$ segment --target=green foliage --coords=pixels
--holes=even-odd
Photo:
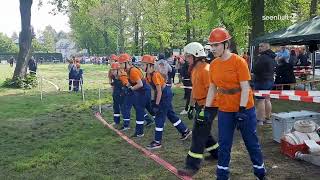
[[[8,78],[3,82],[2,87],[9,88],[17,88],[30,89],[36,87],[37,87],[38,84],[36,75],[28,74],[27,74],[25,78],[19,78],[19,77],[14,80]]]
[[[68,0],[69,4],[68,9],[65,5],[67,0],[59,0],[54,2],[60,10],[68,10],[72,29],[73,36],[79,47],[88,49],[93,54],[108,54],[116,52],[124,48],[125,51],[131,53],[139,52],[150,53],[162,51],[174,48],[183,48],[186,42],[187,29],[191,30],[191,40],[205,43],[212,28],[219,26],[225,26],[231,33],[239,48],[247,48],[252,25],[251,2],[255,0],[235,0],[231,1],[213,0],[190,0],[190,23],[186,22],[186,0],[124,0],[120,1],[116,0]],[[297,21],[304,20],[308,18],[310,2],[303,0],[265,0],[265,15],[271,16],[284,15],[295,15]],[[272,21],[265,21],[265,32],[272,32],[288,26],[294,23],[294,21],[286,20],[276,20]]]
[[[2,33],[0,33],[0,53],[17,53],[18,51],[18,46],[15,44],[14,43],[11,39],[4,34]]]

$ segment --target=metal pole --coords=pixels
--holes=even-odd
[[[255,46],[250,46],[250,67],[249,68],[251,73],[252,67],[253,69],[253,64],[254,54]]]
[[[80,83],[82,95],[83,103],[85,100],[85,95],[83,86],[82,79],[80,79]]]
[[[40,80],[40,96],[41,102],[43,99],[43,86],[42,88],[43,84],[43,77],[41,77]]]
[[[71,79],[71,91],[72,93],[74,86],[73,88],[74,80],[75,79]]]
[[[316,61],[315,60],[316,52],[315,50],[312,54],[311,58],[312,62],[313,76],[313,82],[315,79],[315,69]]]
[[[99,87],[99,109],[100,115],[102,113],[101,100],[101,89]]]

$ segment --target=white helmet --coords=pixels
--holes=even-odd
[[[196,57],[205,57],[207,56],[204,50],[204,48],[200,43],[196,42],[192,42],[188,44],[184,47],[184,54],[191,54],[195,56]]]

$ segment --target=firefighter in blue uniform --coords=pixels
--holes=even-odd
[[[151,118],[149,118],[145,111],[146,107],[151,101],[151,90],[149,85],[145,81],[142,72],[136,67],[132,65],[131,59],[130,55],[126,54],[120,54],[118,61],[122,69],[126,71],[128,76],[129,86],[125,90],[127,97],[126,108],[126,112],[123,113],[127,115],[130,114],[131,107],[133,106],[136,112],[136,124],[135,133],[131,137],[144,137],[144,123],[145,119],[147,122],[146,126],[150,126],[153,122]],[[130,119],[124,118],[125,123],[121,130],[125,130],[129,128]]]
[[[147,74],[146,79],[151,86],[154,92],[154,100],[152,106],[152,108],[155,114],[155,121],[156,125],[154,142],[153,140],[147,147],[149,149],[156,149],[161,147],[161,143],[164,126],[165,121],[167,117],[170,121],[177,129],[181,135],[181,140],[187,139],[192,133],[186,126],[182,121],[176,114],[173,109],[172,102],[173,95],[170,87],[166,85],[164,77],[158,72],[154,70],[155,58],[149,55],[145,55],[142,57],[143,69]]]
[[[113,101],[114,121],[113,125],[118,126],[120,123],[120,114],[121,110],[123,112],[124,107],[123,107],[125,99],[125,95],[123,92],[123,87],[125,87],[128,85],[128,81],[127,76],[125,72],[120,70],[120,64],[117,62],[113,62],[111,65],[111,69],[112,81],[111,83],[113,87],[113,94],[112,92]]]

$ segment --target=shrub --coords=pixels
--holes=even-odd
[[[11,88],[19,88],[30,89],[34,87],[37,87],[38,84],[36,75],[32,74],[27,74],[25,78],[21,78],[19,77],[14,80],[7,78],[2,85],[2,87]]]

